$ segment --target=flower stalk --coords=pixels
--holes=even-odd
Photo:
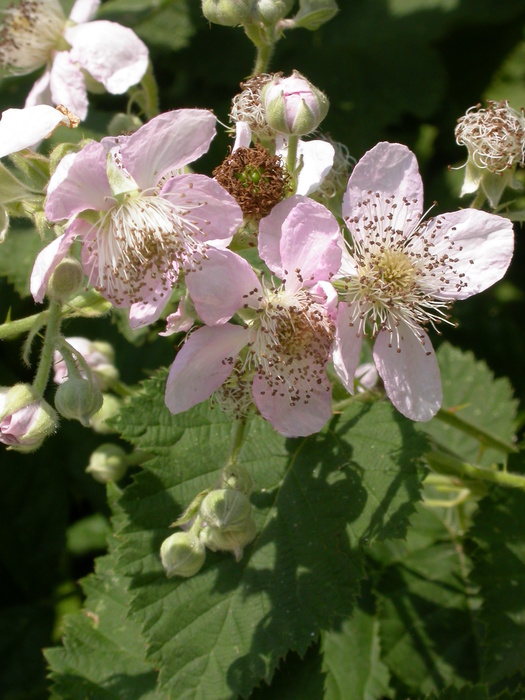
[[[489,469],[462,461],[439,451],[434,451],[426,455],[426,459],[430,467],[439,474],[454,476],[459,478],[464,482],[472,481],[477,482],[490,482],[506,488],[519,488],[525,491],[525,476],[511,473],[494,469]]]

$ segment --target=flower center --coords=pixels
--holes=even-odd
[[[253,322],[250,350],[245,361],[245,366],[251,366],[260,377],[264,377],[273,395],[279,393],[283,396],[288,395],[292,406],[299,402],[308,403],[312,391],[323,382],[324,368],[329,358],[335,334],[335,326],[324,306],[307,290],[302,289],[294,293],[289,293],[282,287],[264,289],[264,297],[256,317]]]
[[[103,215],[93,227],[86,241],[89,252],[97,259],[90,280],[94,287],[116,305],[127,305],[144,300],[144,291],[150,291],[153,281],[156,288],[161,287],[160,297],[168,294],[177,280],[182,265],[198,253],[204,255],[205,245],[196,243],[191,235],[200,232],[197,224],[188,220],[187,211],[182,211],[164,196],[134,193],[127,196]]]
[[[41,67],[49,61],[52,53],[61,37],[66,21],[63,11],[57,0],[22,0],[18,7],[10,8],[5,11],[6,16],[0,31],[0,67],[11,74],[22,74],[29,73]]]

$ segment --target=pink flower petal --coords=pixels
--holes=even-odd
[[[286,289],[298,289],[304,286],[309,287],[319,280],[328,280],[338,271],[341,261],[341,250],[338,244],[340,233],[339,224],[331,212],[321,204],[307,198],[300,198],[283,222],[280,246],[282,267],[287,280]]]
[[[281,252],[280,248],[281,234],[281,229],[286,218],[295,205],[304,199],[297,196],[291,196],[278,204],[272,209],[271,213],[260,221],[259,228],[258,247],[260,255],[271,271],[278,275],[282,280],[285,276],[281,260]]]
[[[47,218],[51,221],[57,221],[69,218],[73,215],[86,210],[106,210],[112,206],[113,201],[106,174],[106,156],[102,145],[92,141],[78,153],[67,155],[59,164],[48,185],[48,196],[45,208]]]
[[[41,77],[36,80],[31,89],[26,99],[25,104],[25,108],[43,104],[50,105],[52,102],[51,92],[49,87],[50,81],[50,70],[45,70]]]
[[[333,350],[333,360],[334,368],[344,387],[352,394],[354,393],[354,376],[359,363],[360,354],[362,342],[362,337],[358,334],[356,326],[350,326],[351,310],[348,304],[344,302],[340,302],[338,306],[336,325],[336,335]]]
[[[207,151],[215,133],[216,118],[210,111],[198,109],[183,109],[167,112],[159,115],[143,126],[125,140],[121,146],[121,152],[124,165],[142,190],[155,186],[162,178],[170,174],[178,174],[178,170],[195,160]]]
[[[84,23],[90,20],[95,16],[99,6],[100,6],[100,0],[76,0],[70,12],[69,19],[76,24]]]
[[[164,186],[161,191],[161,195],[177,206],[188,211],[187,219],[193,223],[199,230],[195,231],[192,237],[196,240],[216,245],[220,240],[224,246],[228,244],[243,221],[242,211],[233,197],[220,185],[214,180],[203,175],[195,174],[187,174],[171,178]]]
[[[44,248],[38,255],[35,261],[31,275],[30,286],[30,291],[36,303],[42,303],[50,277],[56,267],[66,255],[73,241],[78,234],[79,223],[86,223],[76,221],[69,227],[68,231],[57,238]]]
[[[203,327],[191,334],[177,355],[171,367],[166,386],[165,401],[167,407],[174,414],[180,413],[210,397],[223,383],[232,372],[234,359],[248,341],[248,331],[242,327],[227,324],[214,327]]]
[[[251,130],[249,126],[246,122],[236,122],[235,128],[236,134],[234,145],[232,151],[236,151],[239,147],[244,147],[249,148],[251,141]]]
[[[148,293],[144,292],[144,300],[131,304],[129,315],[130,327],[132,330],[143,327],[154,322],[161,316],[162,312],[168,303],[171,295],[165,289],[161,282],[158,282],[156,289],[151,290],[151,285],[148,283],[154,283],[149,276],[144,278],[144,289],[148,289]],[[121,306],[127,306],[129,301],[124,300]]]
[[[88,101],[84,77],[79,67],[73,61],[70,53],[63,51],[55,53],[50,73],[50,80],[49,85],[53,104],[62,104],[72,111],[81,120],[86,119],[88,108]]]
[[[252,268],[243,258],[228,250],[221,250],[210,248],[207,253],[208,259],[203,261],[201,266],[191,271],[186,274],[186,284],[196,310],[204,322],[209,325],[222,324],[229,320],[237,310],[247,305],[253,308],[258,306],[256,300],[262,293],[260,283]]]
[[[351,174],[343,200],[342,210],[344,218],[353,236],[363,241],[368,233],[360,224],[365,215],[372,219],[374,215],[382,216],[384,208],[389,204],[385,201],[395,195],[397,207],[392,210],[394,217],[390,223],[394,229],[409,233],[421,216],[423,208],[423,187],[415,155],[404,145],[381,142],[365,154],[357,164]],[[403,198],[408,201],[408,205],[402,205]],[[370,199],[370,206],[362,205]],[[380,197],[375,197],[378,192]]]
[[[421,339],[407,326],[400,325],[398,329],[400,353],[396,349],[395,344],[390,345],[390,334],[386,331],[380,332],[376,340],[373,352],[375,364],[385,386],[386,393],[397,410],[410,419],[416,421],[428,421],[436,414],[442,404],[442,388],[439,368],[433,348],[427,335],[422,329],[417,329]]]
[[[300,401],[293,406],[290,405],[290,398],[285,388],[281,393],[269,387],[264,378],[256,375],[252,387],[254,401],[262,416],[280,433],[288,437],[306,436],[320,431],[329,419],[331,415],[331,388],[323,367],[319,365],[318,372],[322,382],[315,390],[311,389],[308,392],[310,397],[307,403]],[[304,388],[301,392],[304,395],[308,388]]]
[[[32,146],[48,136],[60,123],[69,124],[69,119],[53,107],[46,105],[38,105],[21,109],[7,109],[2,113],[0,123],[0,158],[10,154]]]
[[[148,49],[132,30],[117,23],[104,20],[100,20],[65,28],[65,38],[72,47],[70,53],[71,59],[85,70],[105,87],[107,91],[113,94],[122,94],[132,86],[140,82],[147,69],[148,63]]]
[[[485,290],[503,277],[511,261],[514,244],[513,223],[505,218],[474,209],[465,209],[455,212],[445,214],[429,221],[422,233],[423,237],[427,232],[436,232],[432,252],[439,257],[447,253],[449,259],[442,267],[435,270],[436,277],[446,279],[448,288],[435,294],[436,298],[449,299],[464,299]]]

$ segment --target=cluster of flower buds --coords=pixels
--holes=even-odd
[[[253,26],[260,26],[265,28],[290,29],[300,27],[314,31],[334,16],[338,10],[335,0],[300,0],[300,10],[293,18],[286,18],[295,3],[295,0],[202,0],[202,10],[205,17],[211,22],[225,26],[235,26],[242,25],[249,30]]]
[[[160,550],[161,561],[168,577],[176,576],[189,577],[197,573],[205,562],[206,550],[231,552],[238,562],[242,557],[244,548],[256,537],[256,526],[251,514],[251,506],[249,495],[253,487],[253,481],[245,468],[238,465],[232,465],[223,470],[217,487],[200,493],[192,502],[183,515],[173,525],[184,529],[173,534],[162,543]]]

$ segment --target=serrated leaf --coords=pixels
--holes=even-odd
[[[393,697],[393,690],[389,687],[390,675],[388,668],[380,658],[379,620],[377,619],[374,601],[368,586],[363,585],[364,592],[354,610],[351,618],[343,621],[339,629],[328,632],[323,635],[323,667],[327,674],[325,700],[385,700]]]
[[[282,698],[288,700],[325,700],[324,685],[325,675],[322,669],[322,662],[323,658],[318,644],[312,644],[302,658],[294,653],[288,654],[275,673],[270,686],[263,684],[249,695],[250,700],[274,700]]]
[[[159,680],[164,691],[176,693],[179,700],[204,697],[218,699],[247,695],[260,679],[269,681],[280,659],[291,649],[303,654],[322,628],[328,628],[336,615],[348,616],[363,573],[359,544],[404,535],[413,504],[419,497],[419,458],[427,447],[410,425],[385,402],[371,406],[355,405],[334,419],[322,433],[305,439],[285,439],[259,417],[248,422],[239,460],[253,475],[256,490],[251,496],[259,535],[238,564],[226,554],[208,554],[206,565],[197,576],[185,581],[165,578],[158,555],[160,544],[170,533],[168,527],[197,493],[215,484],[220,466],[227,461],[234,427],[223,414],[202,405],[179,416],[170,416],[163,402],[165,372],[145,384],[145,392],[122,413],[123,434],[142,450],[155,455],[120,501],[130,523],[118,533],[121,572],[133,576],[133,611],[143,622],[143,631],[150,644],[151,658],[161,669]]]
[[[371,548],[373,555],[384,567],[377,589],[383,654],[382,658],[398,681],[412,692],[440,692],[450,685],[460,686],[478,679],[480,658],[474,615],[479,603],[471,587],[468,577],[470,562],[462,547],[461,540],[443,517],[444,509],[435,510],[419,505],[405,542],[388,543]]]
[[[484,655],[482,669],[482,680],[492,683],[519,673],[525,674],[525,534],[522,515],[525,509],[525,493],[517,490],[494,489],[480,504],[469,533],[480,547],[475,553],[475,565],[471,577],[479,587],[484,602],[478,616],[484,626]]]
[[[136,622],[126,618],[129,602],[124,580],[115,573],[112,556],[108,556],[97,560],[97,572],[84,580],[83,586],[87,596],[83,612],[66,616],[64,646],[47,650],[45,654],[52,670],[50,676],[53,681],[53,691],[55,695],[66,700],[165,700],[156,693],[156,673],[152,666],[145,661],[145,645]]]
[[[507,442],[512,442],[514,434],[514,425],[517,403],[513,396],[512,389],[507,379],[496,379],[485,363],[477,360],[471,352],[464,352],[445,343],[438,349],[437,356],[441,371],[443,390],[443,409],[458,409],[455,414],[477,427],[486,430]],[[489,466],[496,462],[503,462],[505,454],[491,448],[483,449],[478,440],[451,426],[446,424],[437,417],[430,421],[416,426],[434,439],[440,449],[451,451],[464,460],[476,463],[482,466]]]

